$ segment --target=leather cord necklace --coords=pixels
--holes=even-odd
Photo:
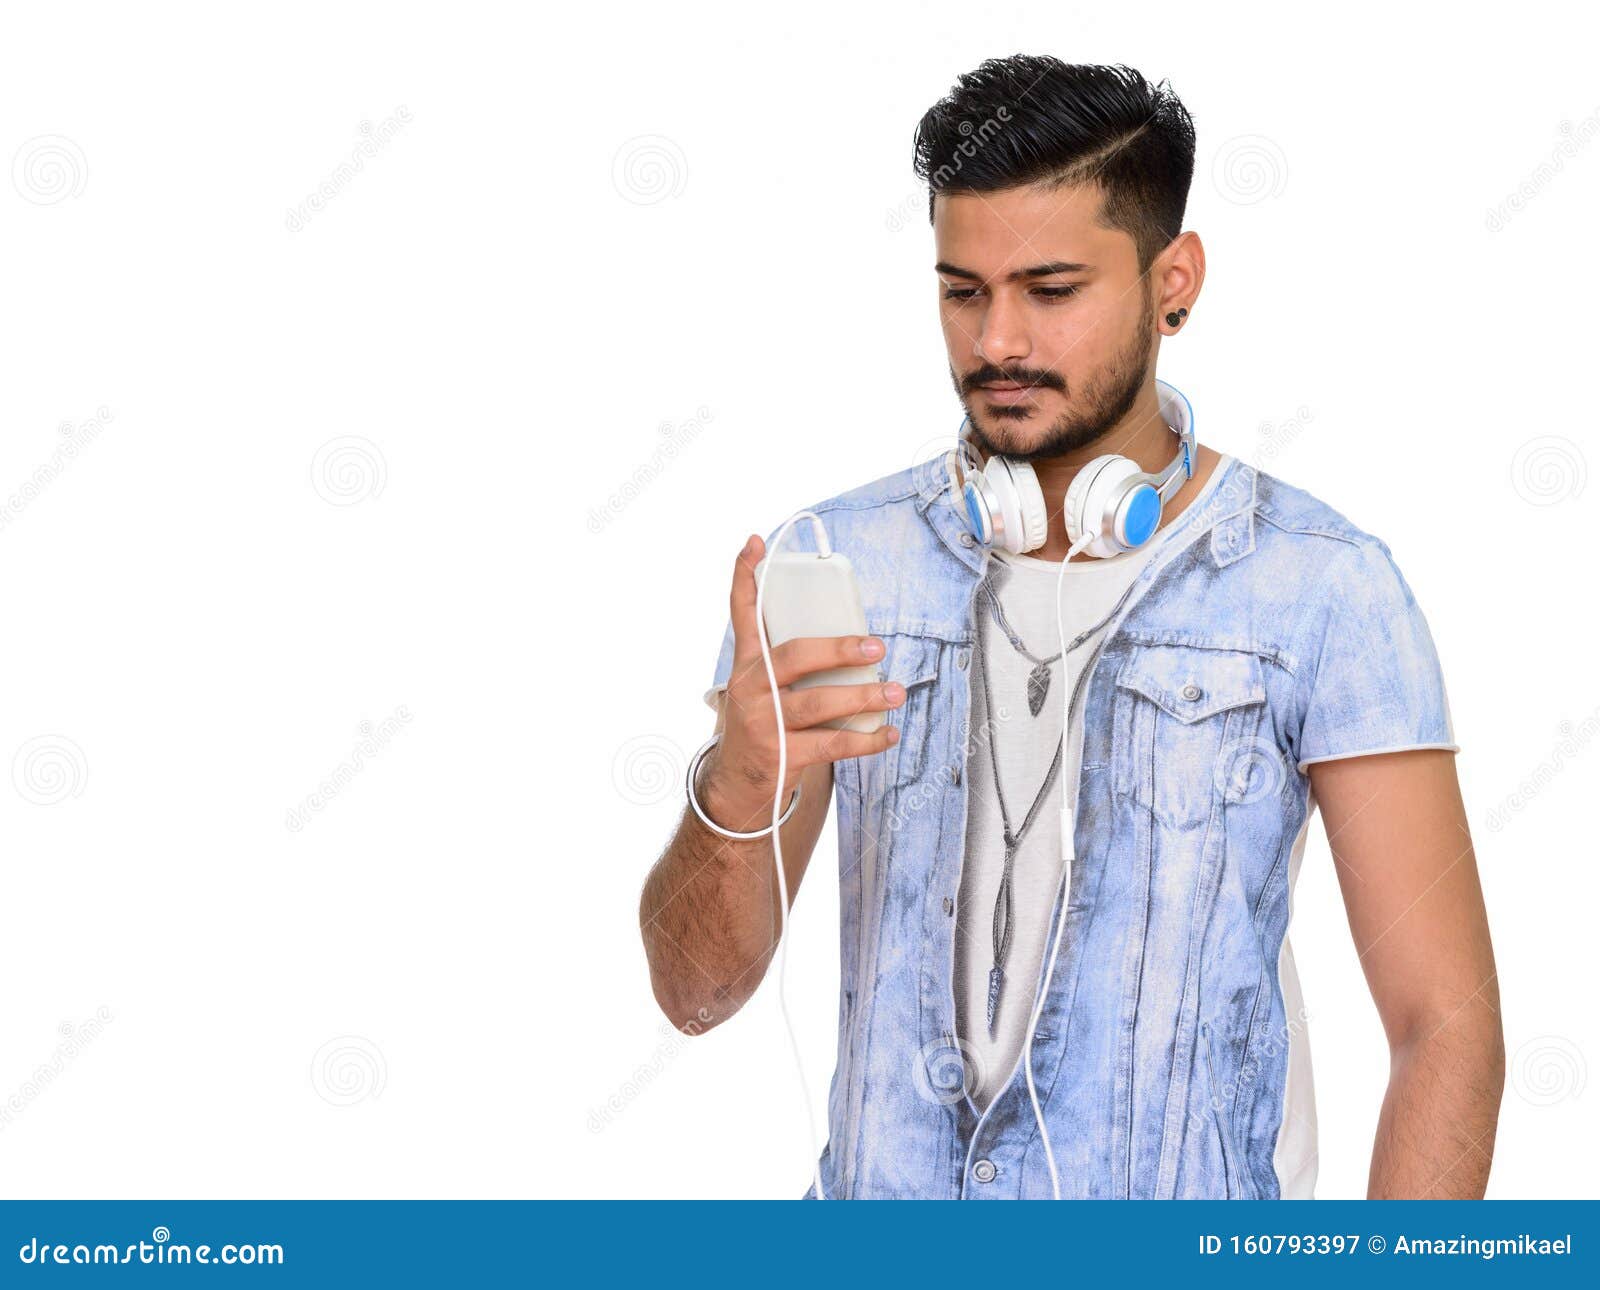
[[[999,1002],[1005,981],[1004,967],[1008,957],[1013,933],[1013,872],[1016,853],[1038,815],[1041,806],[1061,768],[1064,740],[1058,740],[1051,766],[1019,827],[1013,831],[998,773],[998,759],[995,753],[995,728],[991,727],[989,739],[989,758],[995,793],[1003,824],[1004,856],[1001,878],[992,920],[993,965],[989,974],[986,1004],[987,1027],[992,1040],[995,1036]],[[985,643],[980,638],[978,651],[984,694],[986,723],[994,719],[991,701],[992,692]],[[1047,678],[1049,661],[1036,661],[1035,674],[1044,667]],[[1013,643],[1023,654],[1028,653],[1008,630]],[[1034,680],[1030,675],[1029,686],[1031,704]],[[998,601],[990,590],[991,601],[998,609]]]

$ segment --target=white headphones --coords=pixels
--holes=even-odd
[[[1185,395],[1159,378],[1156,383],[1162,417],[1180,440],[1180,451],[1159,474],[1147,474],[1136,462],[1118,454],[1103,454],[1079,469],[1063,500],[1068,541],[1074,546],[1093,536],[1083,550],[1100,559],[1135,549],[1150,539],[1160,526],[1163,505],[1193,473],[1195,437],[1193,411]],[[1019,555],[1044,545],[1049,524],[1042,491],[1030,463],[994,454],[980,470],[970,441],[962,435],[948,465],[953,493],[959,488],[968,527],[979,543]],[[956,484],[955,458],[961,457],[965,485]]]

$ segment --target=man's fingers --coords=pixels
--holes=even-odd
[[[734,635],[734,664],[736,669],[753,658],[760,660],[760,645],[756,612],[757,586],[754,574],[755,567],[764,558],[764,541],[759,535],[752,534],[736,559],[730,593],[730,620]]]
[[[898,742],[900,732],[897,727],[886,724],[875,732],[865,733],[849,730],[798,731],[790,735],[790,746],[798,755],[797,759],[804,764],[838,760],[874,754],[884,751]]]
[[[849,717],[863,712],[886,711],[901,705],[905,697],[904,687],[896,682],[850,685],[823,685],[783,691],[783,712],[786,730],[796,733],[835,719]]]
[[[836,637],[798,637],[773,648],[773,668],[779,687],[786,686],[803,676],[824,670],[843,667],[856,667],[882,660],[885,648],[881,639],[871,636],[840,636]]]

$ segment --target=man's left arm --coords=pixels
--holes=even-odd
[[[1369,1198],[1482,1198],[1488,1179],[1506,1065],[1495,966],[1486,913],[1452,752],[1427,749],[1324,760],[1306,767],[1332,849],[1352,934],[1391,1049],[1390,1076],[1378,1123],[1368,1187]]]

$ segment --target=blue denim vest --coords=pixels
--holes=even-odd
[[[1075,686],[1087,686],[1075,834],[1063,941],[1032,1045],[1035,1078],[1065,1198],[1278,1197],[1274,1153],[1282,1121],[1288,1047],[1279,961],[1289,917],[1288,855],[1311,809],[1305,768],[1311,761],[1405,748],[1455,746],[1438,659],[1425,620],[1385,545],[1306,493],[1231,458],[1202,508],[1191,505],[1155,536],[1161,547],[1113,610],[1097,653],[1073,655]],[[980,1118],[964,1093],[952,986],[954,918],[967,813],[966,755],[980,736],[970,723],[975,594],[987,562],[951,505],[944,456],[812,506],[856,571],[870,630],[887,643],[883,674],[907,687],[894,748],[834,766],[841,912],[841,990],[837,1055],[820,1173],[829,1198],[1049,1198],[1052,1184],[1020,1065]],[[732,628],[727,629],[712,684],[725,684],[732,665]],[[793,527],[790,549],[814,550],[807,526]]]

